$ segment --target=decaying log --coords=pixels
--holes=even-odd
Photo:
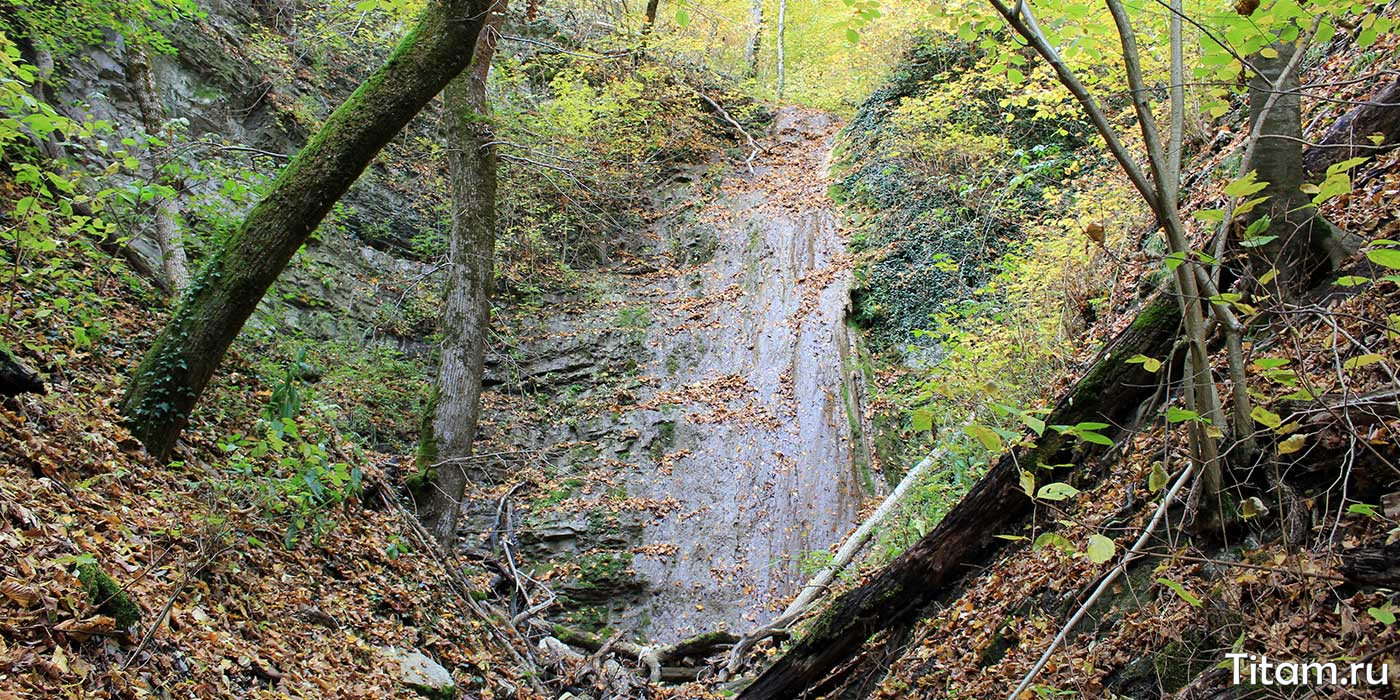
[[[664,664],[680,661],[687,658],[699,660],[728,648],[740,639],[735,635],[725,631],[710,632],[687,638],[670,645],[646,646],[620,640],[607,640],[587,632],[555,624],[547,628],[554,638],[568,645],[597,654],[604,653],[610,649],[635,659],[646,667],[650,682],[667,682],[669,678],[684,681],[694,680],[703,666],[668,667]]]
[[[1381,547],[1358,549],[1343,554],[1340,572],[1347,580],[1363,584],[1396,588],[1400,588],[1400,541]]]
[[[1019,486],[1020,470],[1067,461],[1072,449],[1081,444],[1088,450],[1101,449],[1048,429],[1034,447],[1006,453],[930,533],[862,585],[838,597],[791,649],[741,693],[742,699],[794,698],[821,680],[833,668],[856,652],[872,635],[914,615],[938,593],[941,587],[971,567],[990,558],[1004,542],[993,535],[1010,531],[1015,523],[1030,512],[1033,504]],[[1120,426],[1130,421],[1142,402],[1151,398],[1159,383],[1151,374],[1127,360],[1138,354],[1159,358],[1168,355],[1178,335],[1180,316],[1176,299],[1169,293],[1158,294],[1142,310],[1132,325],[1123,331],[1101,352],[1081,379],[1062,396],[1045,422],[1049,425],[1074,425],[1088,420]]]
[[[0,347],[0,395],[10,397],[25,393],[45,394],[47,391],[40,373],[33,369],[16,357],[4,347]]]
[[[1367,102],[1352,109],[1333,124],[1318,142],[1307,149],[1303,158],[1304,169],[1312,176],[1322,175],[1327,167],[1340,161],[1359,156],[1374,157],[1400,144],[1400,80],[1396,80],[1376,92]],[[1385,138],[1378,146],[1369,137],[1379,133]]]
[[[1392,388],[1360,395],[1325,394],[1310,401],[1290,401],[1282,403],[1289,418],[1299,417],[1305,422],[1331,422],[1337,417],[1345,415],[1353,424],[1371,424],[1400,418],[1400,390]]]

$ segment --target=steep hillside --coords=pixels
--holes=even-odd
[[[1400,685],[1400,70],[1397,5],[1330,0],[1201,3],[808,3],[756,1],[489,3],[485,0],[0,0],[0,624],[0,699],[70,697],[548,698],[558,700],[841,698],[1391,698]],[[1338,668],[1338,680],[1296,683],[1257,675],[1263,659]]]
[[[918,49],[853,122],[850,144],[854,216],[873,219],[870,236],[883,246],[866,275],[867,320],[877,337],[899,330],[905,312],[886,312],[912,275],[980,275],[981,309],[949,316],[919,343],[953,348],[941,366],[928,369],[919,349],[888,345],[875,361],[884,368],[876,406],[900,413],[993,411],[1014,426],[984,441],[985,433],[929,436],[935,446],[977,437],[970,452],[997,465],[975,483],[934,475],[903,512],[920,525],[902,556],[882,566],[876,562],[807,627],[741,697],[1182,697],[1394,697],[1397,638],[1392,614],[1396,580],[1388,563],[1395,554],[1397,430],[1394,387],[1396,280],[1388,255],[1400,218],[1393,198],[1400,176],[1393,150],[1374,157],[1323,210],[1331,221],[1369,241],[1304,298],[1272,307],[1274,315],[1250,334],[1247,350],[1254,425],[1267,452],[1236,468],[1225,504],[1230,522],[1218,533],[1187,530],[1199,505],[1192,497],[1187,445],[1178,430],[1185,409],[1154,373],[1171,372],[1170,345],[1128,361],[1146,364],[1123,386],[1103,385],[1103,371],[1138,351],[1118,347],[1156,317],[1150,294],[1162,281],[1144,214],[1120,211],[1117,218],[1071,218],[1067,223],[1082,237],[1065,270],[1049,273],[1067,294],[1040,298],[997,283],[1036,265],[1036,259],[1007,255],[991,270],[977,255],[953,254],[954,264],[924,272],[903,260],[909,244],[964,246],[962,229],[932,223],[953,209],[890,193],[913,191],[927,177],[944,187],[1000,172],[926,160],[907,142],[884,148],[871,135],[894,131],[928,100],[964,100],[969,92],[941,93],[944,83],[960,84],[936,38]],[[1350,37],[1338,37],[1308,65],[1310,82],[1348,86],[1307,115],[1305,162],[1340,162],[1326,150],[1357,120],[1383,130],[1394,86],[1353,78],[1358,54],[1370,70],[1392,68],[1390,43],[1363,52]],[[1070,363],[1025,352],[1011,370],[995,364],[967,390],[953,372],[979,367],[958,362],[969,348],[1005,347],[996,327],[1021,323],[1008,301],[1042,299],[1033,312],[1052,319],[1052,334],[1071,328]],[[1041,230],[1076,212],[1073,202],[1127,187],[1111,164],[1086,167],[1082,160],[1068,169],[1056,154],[1036,161],[1062,173],[1048,184],[1068,195],[1022,220],[1023,249],[1050,251]],[[1190,211],[1218,206],[1220,190],[1193,185],[1237,159],[1243,133],[1232,126],[1242,116],[1231,112],[1196,140],[1185,197]],[[1341,683],[1250,679],[1250,666],[1262,658],[1338,663]],[[1072,442],[1046,452],[1053,424],[1086,420],[1084,411],[1115,439]],[[924,153],[955,149],[976,109],[945,114]],[[1098,267],[1099,300],[1079,297],[1070,286],[1084,266]],[[1026,421],[1022,397],[1051,402],[1055,411]],[[1038,395],[1023,380],[1053,369]],[[996,379],[1010,375],[1021,381],[1011,393],[997,389]],[[1013,138],[1011,146],[1035,147],[1035,131]],[[984,218],[990,232],[1010,210],[1002,208]],[[895,542],[910,535],[908,521],[892,524]],[[1226,375],[1224,347],[1214,346],[1217,373]],[[1034,349],[1036,326],[1027,325],[1019,341]],[[1241,655],[1244,681],[1233,677],[1232,653]],[[1134,382],[1147,390],[1124,404]],[[1101,239],[1077,229],[1093,221]],[[909,402],[909,386],[928,391]]]

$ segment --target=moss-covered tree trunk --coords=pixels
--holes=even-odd
[[[382,67],[369,77],[332,115],[278,177],[269,191],[194,281],[174,315],[141,362],[131,380],[122,408],[133,434],[158,458],[167,458],[191,412],[231,344],[271,284],[322,219],[388,141],[437,94],[470,63],[472,49],[486,17],[489,0],[431,0],[419,20]]]
[[[444,95],[446,110],[445,127],[454,218],[448,247],[450,263],[441,326],[444,337],[438,374],[424,421],[418,456],[419,478],[415,481],[414,496],[419,518],[444,549],[452,548],[467,478],[466,459],[470,456],[478,422],[486,335],[490,314],[489,294],[492,283],[495,237],[496,154],[489,122],[486,84],[507,0],[497,0],[476,48],[472,69],[449,84]]]
[[[797,698],[858,650],[873,634],[906,620],[934,598],[944,584],[988,558],[1005,542],[993,536],[1013,533],[1013,525],[1032,510],[1032,501],[1019,487],[1022,468],[1044,476],[1049,470],[1035,470],[1035,465],[1064,463],[1076,441],[1048,430],[1035,447],[1004,455],[931,532],[860,586],[835,599],[797,644],[742,692],[743,700]],[[1091,420],[1120,426],[1130,422],[1142,402],[1156,392],[1157,381],[1140,366],[1126,361],[1136,355],[1167,356],[1179,335],[1181,316],[1174,294],[1159,294],[1142,310],[1134,324],[1115,338],[1081,379],[1062,396],[1045,422],[1049,425],[1073,425]]]

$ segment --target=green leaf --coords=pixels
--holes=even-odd
[[[1116,545],[1112,539],[1097,533],[1090,536],[1088,541],[1086,553],[1091,561],[1096,564],[1101,564],[1107,561],[1113,557],[1116,550]]]
[[[1045,422],[1037,417],[1024,413],[1019,416],[1020,420],[1033,430],[1037,436],[1042,436],[1046,427]]]
[[[986,450],[993,452],[999,452],[1002,448],[1002,439],[990,428],[977,424],[971,424],[963,427],[963,432],[979,441]]]
[[[847,28],[845,31],[845,37],[848,42],[852,44],[856,44],[860,42],[860,35],[858,31],[852,28]]]
[[[1274,369],[1285,366],[1292,360],[1287,358],[1267,357],[1254,360],[1252,364],[1261,369]]]
[[[1034,474],[1026,470],[1021,470],[1019,480],[1019,484],[1024,492],[1029,496],[1034,496],[1035,490],[1035,478]]]
[[[1182,584],[1167,578],[1157,578],[1156,582],[1161,584],[1171,589],[1179,596],[1191,605],[1198,608],[1202,607],[1202,600],[1186,589]]]
[[[1021,70],[1013,68],[1008,68],[1006,74],[1009,81],[1013,84],[1020,84],[1025,81],[1025,77]]]
[[[1264,215],[1250,223],[1243,234],[1245,238],[1251,238],[1263,233],[1269,229],[1272,222],[1270,216]]]
[[[1278,443],[1277,448],[1278,455],[1285,455],[1295,453],[1302,449],[1306,442],[1307,434],[1298,433],[1290,436]]]
[[[1167,409],[1166,417],[1169,423],[1177,423],[1187,421],[1197,420],[1201,418],[1199,414],[1195,411],[1175,407],[1171,407]]]
[[[1346,360],[1343,364],[1343,369],[1354,369],[1364,367],[1381,362],[1383,358],[1380,354],[1368,353]]]
[[[1371,281],[1370,278],[1359,276],[1348,275],[1338,278],[1335,282],[1336,286],[1348,287],[1352,287],[1367,283]]]
[[[992,537],[1009,541],[1027,541],[1029,538],[1023,536],[1015,535],[997,534]]]
[[[1279,397],[1281,400],[1300,401],[1311,401],[1316,399],[1315,394],[1306,388],[1301,387],[1292,393]]]
[[[1083,441],[1104,446],[1113,446],[1113,441],[1109,438],[1096,432],[1090,431],[1082,431],[1075,434]]]
[[[1316,206],[1331,199],[1351,191],[1352,185],[1349,175],[1344,172],[1339,172],[1328,175],[1323,182],[1316,186],[1317,191],[1311,202]]]
[[[1050,501],[1062,501],[1078,494],[1079,490],[1068,484],[1063,482],[1055,482],[1046,485],[1040,488],[1037,494],[1038,499]]]
[[[1339,162],[1328,167],[1326,173],[1329,176],[1345,172],[1353,168],[1366,162],[1370,158],[1363,156],[1352,158]]]
[[[1180,252],[1173,252],[1164,258],[1164,264],[1169,271],[1175,271],[1180,265],[1186,261],[1186,257],[1184,253]]]
[[[1367,610],[1368,614],[1376,620],[1386,625],[1394,624],[1396,620],[1395,614],[1390,609],[1372,607]]]
[[[1129,364],[1141,364],[1146,371],[1150,373],[1155,373],[1162,367],[1162,361],[1139,354],[1124,361]]]
[[[1250,415],[1252,419],[1264,426],[1272,429],[1277,428],[1283,423],[1281,417],[1262,406],[1255,406],[1251,411]]]
[[[1379,517],[1377,506],[1370,504],[1356,503],[1348,506],[1347,510],[1349,513],[1361,515],[1374,519]]]
[[[1161,462],[1155,462],[1149,475],[1148,480],[1149,491],[1155,493],[1164,488],[1168,484],[1169,476]]]
[[[933,426],[933,412],[928,409],[916,409],[911,416],[911,421],[913,429],[917,432],[930,431]]]
[[[1264,202],[1268,201],[1269,197],[1265,196],[1250,199],[1238,205],[1235,210],[1235,216],[1243,216]]]
[[[1040,549],[1046,546],[1052,546],[1066,553],[1071,553],[1075,551],[1074,546],[1064,537],[1058,533],[1050,532],[1046,532],[1037,537],[1033,545],[1033,549]]]
[[[1366,254],[1368,259],[1377,264],[1392,269],[1400,269],[1400,249],[1390,248],[1371,249]]]
[[[1224,193],[1229,196],[1237,198],[1254,194],[1264,189],[1270,183],[1257,181],[1257,171],[1252,170],[1244,176],[1233,181],[1224,188]]]
[[[690,16],[687,10],[683,8],[678,8],[675,13],[675,23],[682,28],[687,27],[691,20]]]

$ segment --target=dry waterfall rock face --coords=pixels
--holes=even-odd
[[[385,647],[380,651],[386,659],[398,665],[398,678],[402,684],[412,689],[429,700],[449,700],[455,697],[457,688],[451,673],[431,658],[421,652],[390,647]]]

